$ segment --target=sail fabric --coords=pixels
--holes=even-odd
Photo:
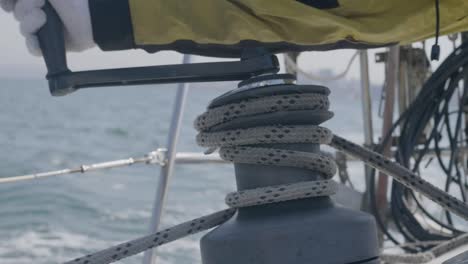
[[[273,52],[334,49],[339,48],[363,48],[383,46],[395,43],[406,44],[430,38],[435,35],[435,0],[194,0],[127,0],[129,5],[134,46],[153,51],[166,49],[181,50],[185,52],[217,55],[236,56],[239,51],[247,47],[263,47]],[[468,0],[440,0],[440,33],[446,34],[468,30]]]

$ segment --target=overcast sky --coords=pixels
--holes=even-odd
[[[0,77],[27,78],[42,78],[45,73],[45,67],[41,58],[34,57],[28,53],[22,37],[19,32],[17,20],[16,22],[12,15],[0,11],[0,25],[2,25],[2,34],[0,38]],[[108,68],[164,64],[172,64],[179,63],[182,58],[180,54],[173,52],[160,52],[156,54],[148,54],[142,51],[102,52],[97,48],[86,52],[69,54],[69,65],[73,70],[84,69]],[[322,69],[330,69],[335,72],[341,72],[346,66],[347,62],[354,52],[350,50],[339,50],[341,51],[323,52],[310,52],[302,54],[299,63],[302,68],[307,71],[317,72]],[[383,49],[371,50],[369,55],[371,70],[370,68],[371,81],[377,83],[382,82],[384,74],[382,65],[373,63],[374,57],[374,53],[382,51]],[[351,78],[359,78],[359,65],[358,60],[356,60],[348,76]],[[442,52],[445,54],[451,51],[451,44],[444,40],[442,44]],[[194,61],[199,61],[214,60],[205,58],[197,57]]]

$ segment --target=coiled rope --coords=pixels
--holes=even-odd
[[[290,200],[332,195],[336,190],[336,183],[331,180],[336,171],[336,165],[333,159],[322,153],[314,153],[268,148],[257,146],[262,144],[305,143],[327,144],[347,154],[363,160],[369,165],[390,175],[403,184],[414,190],[422,193],[435,202],[468,221],[468,206],[464,203],[437,188],[402,166],[387,159],[381,155],[364,148],[332,134],[330,130],[316,125],[261,125],[256,127],[240,129],[234,128],[226,128],[226,124],[234,124],[242,118],[274,113],[309,110],[307,111],[329,112],[328,90],[324,92],[301,92],[291,89],[293,94],[269,95],[258,98],[252,98],[212,107],[196,119],[195,126],[200,132],[196,140],[203,147],[220,147],[220,154],[223,159],[238,163],[259,164],[275,166],[285,166],[309,169],[319,173],[320,179],[312,181],[266,187],[230,193],[226,198],[226,203],[231,208],[213,214],[189,221],[144,237],[121,244],[90,255],[67,262],[77,264],[101,264],[110,263],[198,232],[212,228],[225,222],[235,213],[237,208],[282,202]]]

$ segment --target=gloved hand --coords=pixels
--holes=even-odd
[[[65,35],[65,43],[67,51],[81,51],[93,47],[95,44],[93,38],[90,13],[89,9],[88,0],[48,0],[59,15],[64,25]],[[35,34],[46,23],[46,16],[41,8],[45,4],[45,0],[0,0],[0,6],[7,12],[13,12],[15,17],[20,23],[20,28],[21,34],[25,37],[28,50],[34,55],[40,56],[41,54],[38,40]]]

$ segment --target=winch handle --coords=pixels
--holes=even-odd
[[[53,96],[61,96],[69,94],[79,89],[95,87],[140,85],[157,84],[203,82],[212,82],[245,80],[257,75],[279,72],[279,64],[276,56],[260,48],[248,49],[239,61],[227,61],[185,64],[161,65],[139,67],[90,70],[73,72],[68,69],[64,33],[64,26],[59,16],[50,3],[47,0],[43,9],[47,17],[46,23],[39,31],[37,35],[47,69],[47,77],[50,91]]]
[[[64,74],[70,73],[67,63],[66,51],[65,47],[64,28],[62,21],[57,13],[50,3],[47,0],[42,10],[46,13],[46,24],[37,32],[39,43],[47,69],[47,77],[51,91],[52,91],[56,88],[64,89],[63,84],[59,85],[60,81],[56,80],[55,77]]]

